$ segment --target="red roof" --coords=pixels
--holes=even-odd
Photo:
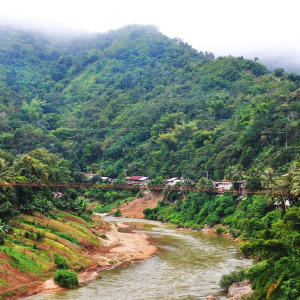
[[[126,177],[127,180],[136,180],[137,181],[145,178],[145,176],[133,176],[131,177]]]

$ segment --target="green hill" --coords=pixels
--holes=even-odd
[[[146,175],[151,178],[150,185],[160,183],[164,177],[182,176],[196,182],[199,187],[211,188],[212,182],[202,178],[207,172],[210,179],[221,179],[225,176],[236,181],[247,179],[247,189],[266,189],[267,194],[242,197],[238,195],[213,195],[167,190],[156,208],[144,210],[146,218],[171,222],[199,229],[206,225],[217,226],[216,233],[227,231],[234,237],[239,237],[243,254],[257,258],[260,262],[238,276],[239,280],[249,278],[255,290],[254,299],[299,299],[300,281],[299,276],[300,218],[299,200],[300,194],[300,120],[300,76],[280,69],[271,72],[257,60],[248,60],[241,57],[214,57],[213,53],[199,52],[182,41],[164,36],[155,27],[134,25],[104,34],[93,34],[61,38],[0,26],[0,184],[14,182],[77,182],[85,180],[77,171],[92,169],[100,175],[123,178],[126,170],[127,175]],[[0,192],[0,254],[5,263],[24,271],[33,265],[36,274],[45,278],[50,274],[43,273],[53,262],[53,258],[45,255],[43,265],[39,261],[38,243],[44,237],[58,239],[72,246],[80,244],[82,235],[74,236],[65,221],[61,224],[55,221],[66,215],[74,226],[74,218],[87,225],[83,230],[93,242],[95,226],[90,208],[107,211],[129,201],[135,194],[130,191],[107,191],[92,189],[80,189],[19,186],[7,187],[1,185]],[[5,298],[25,291],[21,281],[20,290],[12,291],[11,282],[0,279]],[[237,278],[236,273],[223,278],[222,286],[226,287]],[[72,268],[77,261],[77,256],[69,263]],[[85,267],[89,263],[83,260],[78,267]],[[25,251],[29,256],[20,256],[20,251]],[[64,265],[65,258],[61,257],[60,262]]]
[[[196,51],[189,45],[178,39],[171,39],[161,34],[155,27],[133,25],[104,34],[94,34],[63,39],[59,39],[33,32],[26,32],[4,27],[0,28],[0,148],[13,154],[25,153],[41,146],[70,160],[73,171],[92,167],[108,176],[120,176],[126,168],[128,174],[146,174],[152,177],[161,176],[182,176],[192,179],[202,177],[207,170],[211,178],[221,179],[229,166],[237,166],[249,171],[254,166],[257,171],[270,166],[284,173],[300,149],[299,131],[300,93],[300,76],[277,69],[272,73],[259,62],[230,56],[215,58],[212,53]]]

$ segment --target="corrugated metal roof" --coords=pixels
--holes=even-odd
[[[142,176],[133,176],[129,177],[126,177],[126,180],[131,180],[142,181],[148,179],[148,177]]]

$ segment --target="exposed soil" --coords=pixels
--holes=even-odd
[[[1,286],[0,291],[5,291],[3,298],[5,299],[13,296],[16,294],[21,295],[26,294],[28,290],[35,290],[38,286],[42,284],[42,280],[36,276],[32,274],[25,273],[16,268],[12,267],[10,263],[9,264],[10,257],[4,253],[0,251],[0,270]]]
[[[143,218],[145,217],[143,211],[146,208],[153,208],[157,207],[158,201],[162,200],[163,198],[162,194],[160,193],[145,192],[144,196],[140,198],[135,199],[129,202],[123,204],[114,208],[111,212],[116,212],[119,208],[123,217],[136,218]]]
[[[228,290],[228,294],[229,300],[237,300],[246,299],[250,297],[253,293],[252,287],[250,281],[248,280],[244,280],[241,282],[235,282],[232,284],[231,285]]]
[[[119,228],[127,228],[127,224],[119,223],[115,225],[112,225],[109,231],[105,233],[106,239],[103,240],[102,246],[97,249],[94,248],[89,251],[88,255],[92,262],[88,268],[78,274],[79,283],[84,284],[89,281],[96,279],[101,271],[113,268],[121,264],[130,262],[134,260],[143,260],[151,257],[156,252],[157,248],[156,246],[150,244],[148,235],[141,233],[130,233],[119,232]],[[38,281],[39,287],[35,286],[24,291],[23,296],[27,296],[41,292],[48,291],[54,291],[63,290],[51,279],[42,283]]]

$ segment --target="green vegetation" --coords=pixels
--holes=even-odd
[[[182,193],[170,190],[165,192],[163,201],[159,203],[157,208],[144,210],[146,217],[150,219],[161,220],[176,223],[180,226],[187,226],[195,228],[200,228],[207,224],[211,226],[221,223],[226,226],[233,237],[239,237],[242,242],[241,250],[245,255],[257,258],[258,262],[247,270],[224,275],[220,283],[226,290],[232,282],[248,278],[255,289],[253,299],[269,299],[273,300],[282,299],[298,299],[300,295],[300,223],[299,190],[299,159],[290,168],[287,176],[276,176],[272,169],[267,169],[261,177],[261,185],[269,188],[270,194],[264,195],[255,195],[239,198],[231,194],[213,195],[202,193],[190,193],[184,197]],[[220,233],[225,230],[219,226],[215,232]]]
[[[56,253],[54,253],[54,261],[56,265],[57,268],[60,269],[68,269],[69,267],[65,259]]]
[[[51,231],[56,234],[56,235],[69,241],[73,243],[78,246],[80,245],[79,241],[72,236],[72,235],[64,233],[54,230]]]
[[[271,72],[258,61],[231,56],[215,58],[212,53],[199,52],[177,39],[169,39],[152,26],[138,26],[134,25],[104,34],[91,34],[67,40],[52,39],[41,34],[0,27],[0,184],[25,183],[88,182],[81,171],[92,170],[98,174],[91,182],[101,182],[101,176],[115,177],[118,183],[124,183],[124,174],[150,176],[150,185],[162,183],[163,178],[184,176],[186,183],[193,183],[199,187],[212,188],[212,181],[202,177],[207,174],[213,179],[220,180],[225,177],[234,181],[237,190],[240,181],[247,180],[247,190],[270,190],[270,196],[250,195],[242,199],[233,194],[211,195],[204,193],[184,193],[168,189],[157,208],[144,210],[146,218],[176,223],[180,226],[199,228],[208,225],[224,224],[233,237],[239,237],[243,241],[242,252],[258,258],[259,262],[245,272],[256,290],[255,299],[297,299],[299,295],[299,256],[300,138],[300,76],[280,69]],[[0,186],[0,250],[9,257],[9,263],[25,272],[32,272],[44,278],[52,257],[38,248],[41,242],[69,260],[70,268],[82,268],[88,261],[76,251],[85,240],[99,246],[99,239],[87,228],[94,225],[88,205],[97,201],[96,212],[106,212],[137,195],[129,191],[107,191],[65,188],[53,189],[48,187]]]
[[[216,224],[221,223],[224,217],[231,215],[234,210],[237,203],[237,197],[231,194],[219,195],[217,196],[204,193],[189,193],[183,202],[183,196],[181,192],[171,191],[165,191],[163,201],[159,203],[157,208],[153,209],[145,209],[144,212],[146,218],[156,220],[163,220],[174,223],[196,228],[201,228],[206,224],[213,226]]]
[[[19,284],[19,271],[23,272],[21,280],[28,278],[28,282],[32,282],[38,278],[42,280],[53,278],[54,273],[57,269],[75,271],[80,271],[91,265],[91,260],[90,255],[86,253],[86,247],[91,247],[94,249],[101,245],[100,236],[102,236],[106,226],[101,219],[94,217],[91,224],[86,222],[81,218],[62,211],[51,211],[51,216],[45,216],[39,212],[35,212],[31,215],[21,215],[12,221],[12,230],[5,233],[4,245],[0,247],[1,258],[0,261],[0,274],[1,272],[0,285],[1,291],[7,290],[8,296],[12,293],[17,296],[22,292],[20,290],[11,290]],[[70,285],[75,288],[74,279],[68,277],[57,277],[62,280],[62,284]],[[25,287],[30,285],[25,283]]]
[[[267,166],[284,173],[299,152],[300,143],[297,134],[300,129],[299,116],[299,98],[300,76],[276,70],[272,73],[259,62],[237,57],[214,57],[213,53],[199,52],[177,39],[170,39],[160,33],[152,26],[128,26],[119,30],[103,34],[88,35],[66,41],[52,40],[38,33],[28,33],[0,27],[0,38],[2,42],[0,48],[0,138],[1,160],[0,169],[6,170],[12,164],[12,155],[28,153],[41,146],[62,159],[52,160],[53,166],[45,171],[35,159],[49,166],[49,160],[40,160],[40,156],[36,154],[30,159],[25,157],[18,164],[19,171],[26,163],[34,164],[39,180],[68,181],[71,172],[92,169],[100,175],[118,177],[125,173],[148,175],[152,179],[163,177],[183,176],[192,180],[203,177],[206,170],[213,179],[222,179],[227,170],[241,170],[239,177],[247,176],[251,189],[258,188],[256,180]],[[12,173],[6,172],[3,181],[10,179]],[[78,172],[76,182],[81,178]]]
[[[97,208],[94,209],[95,212],[100,213],[108,213],[115,207],[123,204],[126,201],[118,201],[114,202],[110,204],[102,205],[104,204],[99,204]]]
[[[246,274],[244,270],[240,270],[242,271],[234,271],[229,274],[223,275],[220,281],[220,285],[223,289],[228,290],[228,289],[233,282],[239,282],[243,281],[246,277]]]
[[[115,190],[109,191],[104,191],[100,189],[91,189],[85,193],[86,197],[92,200],[96,200],[97,202],[97,206],[94,210],[94,212],[99,213],[107,213],[111,212],[112,209],[118,206],[128,202],[132,200],[133,197],[137,197],[139,195],[136,192],[127,190],[113,191]]]
[[[2,246],[1,245],[0,250],[1,251],[7,254],[11,257],[10,263],[12,267],[17,268],[22,271],[26,273],[33,273],[37,275],[40,275],[40,268],[35,260],[32,259],[26,256],[21,252],[17,251],[12,248],[8,246]]]
[[[65,270],[58,270],[55,275],[54,280],[59,286],[66,288],[77,288],[79,284],[77,274],[71,271]]]
[[[226,229],[225,229],[221,227],[217,227],[216,229],[216,233],[218,234],[222,234],[222,233],[226,232]]]
[[[114,216],[117,217],[121,217],[121,210],[119,208],[114,212]]]

